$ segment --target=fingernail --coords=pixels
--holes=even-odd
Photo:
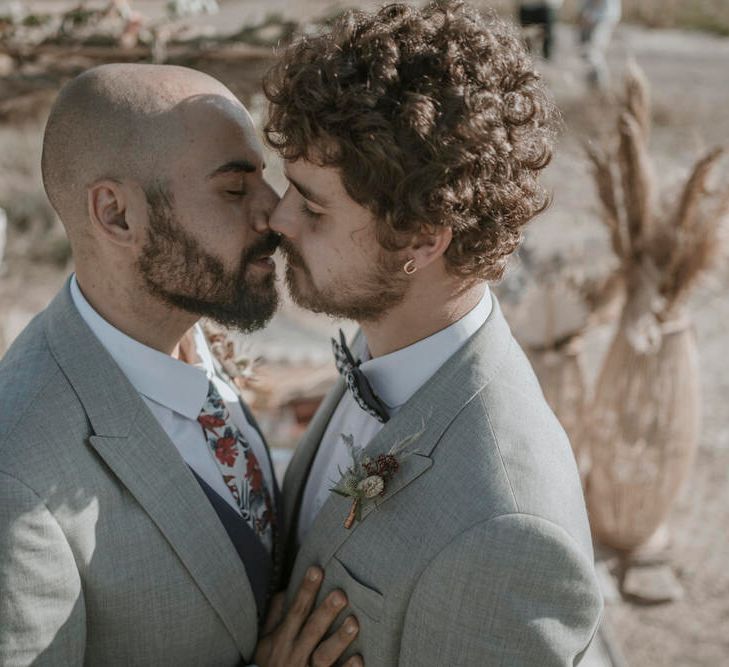
[[[357,629],[357,625],[356,624],[352,618],[350,618],[346,621],[345,626],[345,632],[349,635],[350,635],[354,634]]]
[[[343,596],[339,593],[334,593],[332,596],[331,601],[332,599],[332,604],[336,607],[340,607],[344,605],[345,604],[345,600]]]
[[[307,575],[309,581],[314,582],[318,581],[320,577],[319,569],[315,568],[309,568]]]

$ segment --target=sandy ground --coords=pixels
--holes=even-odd
[[[672,561],[686,594],[682,600],[668,605],[643,607],[623,602],[612,603],[606,613],[629,665],[711,666],[729,664],[729,502],[729,381],[724,323],[729,321],[729,271],[723,266],[714,282],[699,289],[691,302],[700,348],[704,403],[702,439],[697,462],[671,515]],[[704,148],[726,142],[729,135],[729,40],[693,33],[653,31],[627,26],[620,29],[612,45],[610,59],[616,76],[623,67],[627,56],[634,56],[645,70],[653,86],[655,128],[652,147],[662,182],[671,183],[681,176]],[[548,170],[547,180],[555,192],[554,205],[528,230],[527,245],[538,255],[568,248],[599,261],[607,252],[606,236],[598,220],[596,202],[580,143],[604,117],[602,106],[586,103],[581,78],[582,68],[569,27],[562,27],[555,64],[543,65],[545,74],[564,113],[566,129],[556,158]],[[39,227],[21,234],[11,228],[5,262],[0,270],[0,352],[57,290],[70,268],[49,262],[48,253],[39,251],[51,233]],[[31,120],[20,125],[0,126],[0,206],[6,206],[9,197],[17,209],[19,197],[32,213],[42,200],[38,169],[41,123]],[[328,321],[305,316],[288,307],[276,319],[272,331],[253,339],[252,345],[262,345],[293,327],[307,332],[307,348],[316,359],[327,348],[326,335],[332,328]],[[265,106],[256,85],[265,64],[246,67],[219,67],[209,70],[230,85],[245,100],[257,120],[261,120]],[[300,16],[323,13],[331,5],[316,1],[291,5],[277,0],[239,3],[237,8],[258,19],[270,11],[288,11]],[[610,330],[599,330],[589,339],[590,371],[594,374]],[[279,190],[284,186],[280,173],[272,157],[271,179]],[[211,18],[213,24],[230,24],[230,14]]]

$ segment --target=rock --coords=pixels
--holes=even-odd
[[[217,0],[169,0],[166,4],[167,11],[170,16],[174,18],[194,16],[200,14],[213,14],[218,12],[219,8]]]
[[[666,564],[670,558],[670,551],[671,539],[669,530],[667,525],[664,521],[648,540],[629,554],[629,564],[639,566]]]
[[[682,587],[669,565],[656,565],[654,566],[633,566],[628,569],[623,582],[622,593],[627,597],[644,604],[657,604],[670,602],[682,599],[684,592]]]
[[[14,71],[15,67],[15,62],[13,58],[9,55],[0,53],[0,77],[6,77],[10,75]]]

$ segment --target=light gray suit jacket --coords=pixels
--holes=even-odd
[[[66,285],[50,306],[29,325],[0,362],[0,664],[6,667],[21,665],[236,665],[253,657],[258,629],[256,605],[243,563],[201,487],[139,395],[78,314]]]
[[[351,503],[333,493],[321,510],[296,557],[288,590],[290,598],[310,564],[319,564],[327,570],[321,596],[340,586],[350,599],[349,609],[359,620],[361,631],[350,653],[361,652],[367,667],[493,665],[548,667],[578,664],[597,629],[603,603],[595,576],[590,532],[578,473],[567,437],[546,403],[535,376],[495,302],[485,325],[413,396],[365,448],[371,456],[386,452],[394,443],[425,429],[377,505],[364,508],[361,521],[348,530],[342,527]],[[326,398],[292,460],[284,484],[284,506],[289,528],[288,545],[295,545],[296,521],[305,480],[324,430],[345,388],[341,380]]]

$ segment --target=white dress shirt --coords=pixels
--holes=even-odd
[[[409,346],[383,356],[372,359],[364,339],[361,369],[374,390],[388,408],[391,418],[486,321],[492,309],[491,292],[487,289],[477,305],[461,319],[438,332]],[[342,434],[352,435],[356,444],[363,447],[373,439],[384,425],[363,410],[355,401],[350,391],[345,391],[325,431],[305,487],[298,524],[298,539],[300,544],[340,477],[339,470],[344,471],[352,462],[345,444],[341,438]]]
[[[273,474],[265,446],[257,430],[249,423],[241,406],[237,392],[216,372],[215,363],[201,328],[197,324],[194,329],[194,347],[201,361],[198,365],[191,365],[136,341],[113,326],[97,313],[82,294],[74,274],[70,287],[73,301],[81,316],[139,394],[179,452],[184,461],[214,490],[239,512],[236,502],[223,480],[222,475],[197,419],[206,399],[210,379],[225,402],[232,420],[250,444],[258,460],[267,485],[273,499]]]

